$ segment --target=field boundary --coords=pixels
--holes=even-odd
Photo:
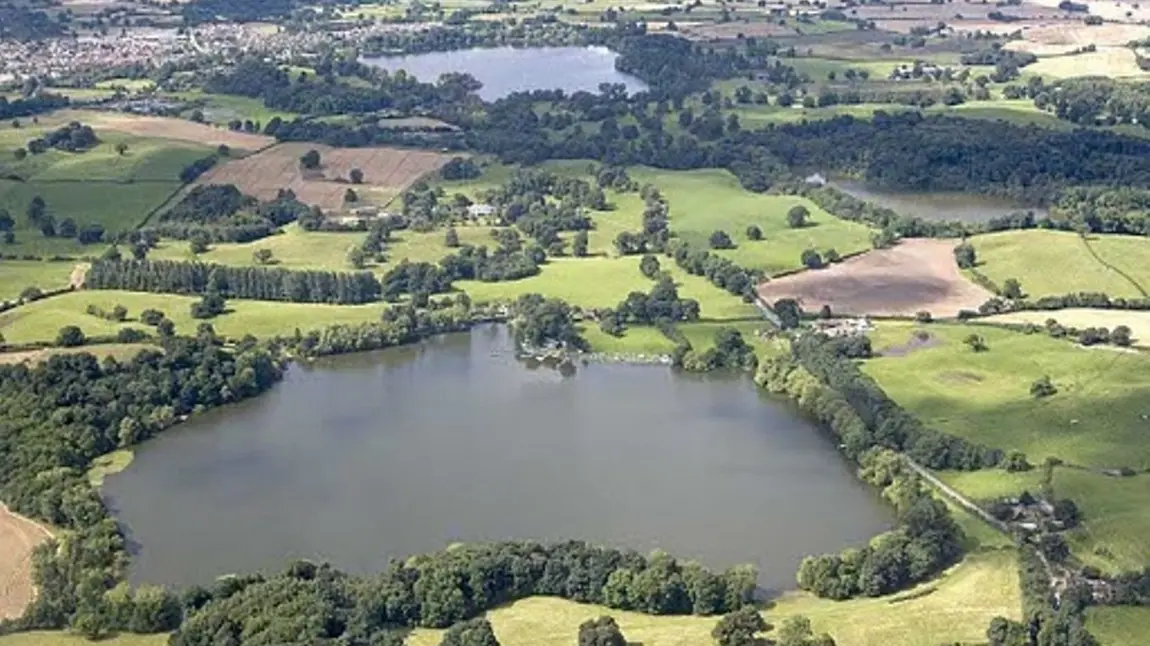
[[[1116,273],[1128,282],[1145,298],[1150,297],[1150,295],[1140,284],[1124,271],[1102,259],[1090,244],[1087,238],[1084,236],[1080,239],[1090,255],[1100,264],[1104,267]]]
[[[0,560],[0,573],[4,574],[0,581],[0,619],[9,618],[16,618],[23,614],[25,607],[35,599],[36,591],[32,578],[31,554],[35,547],[45,540],[51,540],[56,537],[47,527],[29,518],[13,512],[4,504],[0,504],[0,533],[5,539],[13,541],[13,544],[4,546]],[[32,528],[31,534],[39,534],[43,537],[31,536],[25,530]]]

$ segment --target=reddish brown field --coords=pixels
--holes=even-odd
[[[197,184],[235,184],[243,193],[265,199],[274,199],[279,189],[290,188],[302,202],[322,207],[325,211],[338,211],[344,208],[344,193],[349,188],[353,188],[365,203],[386,204],[422,176],[443,166],[452,157],[434,152],[381,147],[369,148],[338,148],[312,143],[282,143],[252,156],[219,165],[201,177]],[[321,154],[321,168],[314,171],[301,171],[299,158],[313,148]],[[352,168],[359,168],[364,174],[363,184],[355,187],[346,181]]]
[[[953,249],[957,241],[914,239],[904,241],[893,248],[868,252],[822,270],[805,271],[761,284],[756,290],[767,303],[783,298],[796,298],[807,311],[816,311],[828,304],[835,314],[909,316],[921,311],[928,311],[939,317],[955,316],[960,309],[975,309],[993,295],[971,282],[959,272],[953,256]]]
[[[27,519],[9,512],[6,507],[0,504],[0,619],[16,618],[22,615],[27,605],[34,599],[35,591],[32,579],[31,555],[34,548],[52,536],[46,529]]]

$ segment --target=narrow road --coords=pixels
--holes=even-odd
[[[978,517],[991,526],[1006,534],[1010,534],[1009,527],[1003,522],[994,517],[959,492],[942,481],[927,469],[904,455],[907,464],[922,477],[954,502]]]

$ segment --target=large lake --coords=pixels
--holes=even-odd
[[[569,93],[580,91],[598,92],[600,83],[625,84],[629,93],[648,89],[639,78],[617,71],[614,65],[617,54],[604,47],[567,47],[521,48],[502,47],[461,50],[397,56],[367,57],[361,59],[363,63],[383,68],[393,72],[401,69],[425,82],[435,82],[443,73],[454,72],[469,73],[484,85],[478,93],[483,100],[492,101],[518,91],[547,90],[561,89]]]
[[[221,573],[281,568],[289,558],[325,559],[353,572],[383,570],[388,559],[440,549],[455,541],[576,538],[646,551],[657,548],[719,568],[751,561],[759,566],[764,587],[791,588],[802,556],[861,544],[890,525],[891,514],[875,493],[857,480],[830,440],[783,403],[768,398],[744,376],[683,376],[659,366],[588,365],[569,378],[545,368],[530,370],[514,360],[505,328],[489,326],[410,347],[328,360],[309,367],[292,367],[284,382],[260,398],[201,416],[140,447],[132,466],[105,482],[104,493],[139,550],[133,561],[133,581],[181,585],[208,582]]]
[[[975,193],[953,192],[895,192],[874,188],[861,181],[841,179],[831,179],[828,184],[859,199],[877,204],[904,215],[937,221],[983,222],[1020,211],[1034,211],[1036,216],[1046,215],[1045,209],[1028,206],[1012,199]]]

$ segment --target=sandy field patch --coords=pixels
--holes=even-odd
[[[223,144],[235,149],[250,150],[257,150],[275,143],[275,139],[269,136],[232,131],[225,128],[219,128],[182,119],[136,115],[114,112],[80,111],[66,111],[54,113],[53,117],[63,121],[77,120],[89,125],[98,130],[102,128],[142,137],[164,138],[212,146]]]
[[[1079,21],[1062,24],[1046,24],[1027,27],[1023,29],[1024,42],[1028,41],[1043,45],[1072,45],[1081,46],[1092,44],[1099,46],[1124,46],[1131,41],[1143,39],[1150,35],[1150,26],[1131,24],[1121,24],[1109,23],[1090,27]]]
[[[1090,15],[1095,15],[1110,21],[1130,21],[1135,22],[1150,19],[1150,8],[1146,4],[1135,1],[1091,0],[1074,0],[1077,2],[1088,6]],[[1061,0],[1027,0],[1032,4],[1056,8]]]
[[[34,599],[35,591],[32,580],[31,554],[35,547],[52,536],[47,529],[28,519],[12,513],[4,506],[0,504],[0,619],[16,618],[22,615],[26,607]]]
[[[318,206],[327,211],[340,211],[346,207],[343,200],[346,189],[353,188],[361,197],[361,202],[385,205],[422,176],[443,166],[452,157],[434,152],[383,147],[365,148],[336,148],[314,143],[295,142],[279,144],[252,156],[218,165],[197,180],[197,184],[235,184],[243,193],[265,199],[274,199],[281,188],[290,188],[302,202]],[[300,169],[299,158],[312,148],[321,154],[321,167],[313,172]],[[346,181],[353,167],[364,172],[363,184],[355,187]]]
[[[796,298],[807,311],[817,311],[827,304],[835,314],[909,316],[921,311],[928,311],[937,317],[955,316],[960,309],[975,309],[991,297],[991,293],[967,280],[959,271],[953,257],[953,248],[959,242],[952,240],[911,239],[902,242],[894,248],[868,252],[824,269],[804,271],[760,284],[756,291],[769,303],[782,298]]]
[[[1150,348],[1150,312],[1140,311],[1111,310],[1080,308],[1072,308],[1055,311],[1035,311],[1015,312],[987,317],[985,321],[995,323],[1030,323],[1041,326],[1049,319],[1053,319],[1061,325],[1081,329],[1092,327],[1103,327],[1111,329],[1123,324],[1131,329],[1134,346]]]
[[[1095,52],[1041,59],[1026,68],[1027,72],[1057,78],[1067,78],[1079,76],[1105,76],[1115,78],[1150,78],[1150,73],[1139,69],[1134,51],[1124,47],[1101,47]]]

